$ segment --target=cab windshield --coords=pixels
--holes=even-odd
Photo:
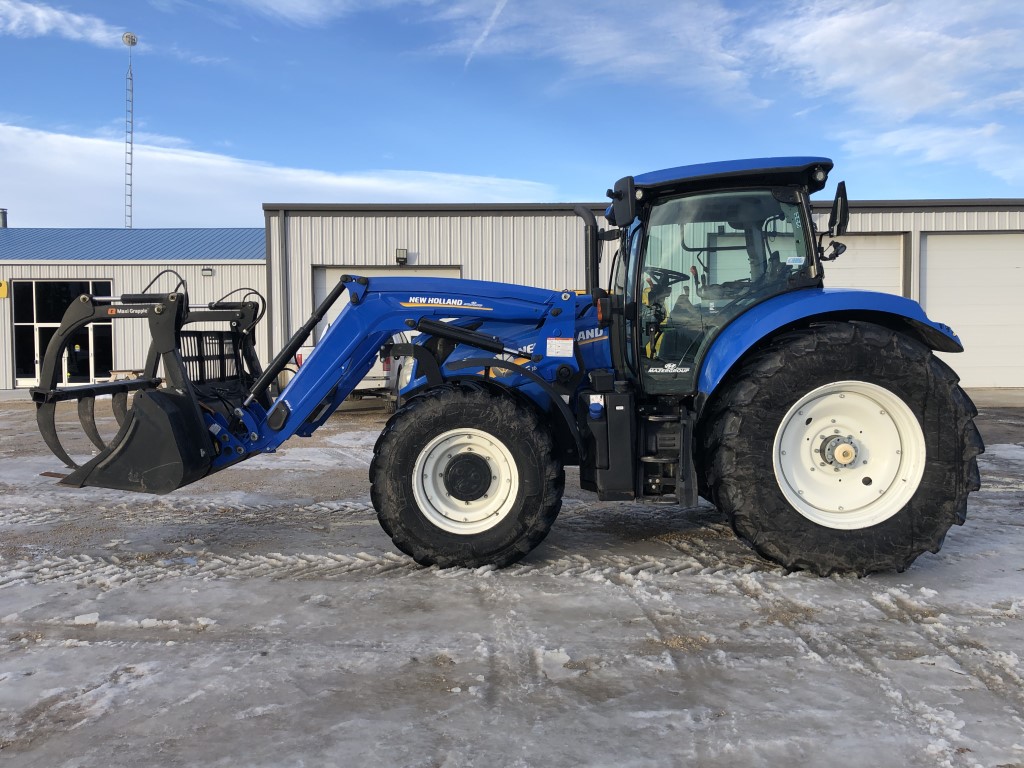
[[[631,275],[626,287],[627,303],[638,308],[636,324],[627,323],[627,346],[631,366],[641,372],[644,389],[652,393],[679,393],[693,391],[696,363],[716,331],[754,303],[792,289],[800,277],[811,277],[814,268],[802,206],[792,190],[759,189],[699,194],[661,200],[652,207],[643,237],[634,240],[642,249],[642,268],[637,276]],[[632,265],[641,263],[633,256]]]

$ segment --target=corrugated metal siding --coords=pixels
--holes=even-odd
[[[1024,231],[1024,209],[1015,211],[999,210],[935,210],[929,211],[909,210],[905,211],[895,210],[890,211],[878,210],[859,211],[851,207],[849,232],[859,234],[909,232],[974,232],[997,231]],[[819,229],[827,229],[828,213],[817,213],[814,218]]]
[[[274,306],[284,310],[274,318],[287,318],[288,330],[299,328],[313,310],[313,267],[360,264],[375,267],[394,265],[396,248],[407,248],[410,265],[460,267],[464,278],[561,289],[584,287],[583,224],[571,211],[477,212],[387,212],[267,211],[271,248],[270,260]],[[279,291],[274,282],[288,282],[287,301],[277,302]],[[602,272],[607,273],[614,247],[607,243]],[[281,345],[288,334],[275,323],[274,334],[280,332]],[[282,214],[285,218],[284,237],[280,237]],[[280,274],[277,265],[288,265]]]
[[[77,263],[56,264],[46,263],[0,265],[5,280],[110,280],[114,294],[140,293],[162,269],[173,268],[187,281],[192,306],[198,306],[217,299],[240,287],[252,288],[266,295],[266,273],[263,263],[191,264],[144,264],[126,263],[88,265]],[[150,343],[150,335],[145,322],[125,321],[114,323],[114,368],[137,368],[143,363]],[[13,359],[13,301],[7,300],[5,310],[0,313],[0,388],[7,389],[14,388]],[[269,359],[265,327],[262,332],[258,331],[257,348],[261,361]],[[153,289],[173,291],[176,281],[172,276],[162,276]],[[215,275],[208,277],[201,276],[201,268],[213,265]]]

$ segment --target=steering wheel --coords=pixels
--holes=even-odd
[[[670,269],[660,267],[647,267],[646,271],[649,277],[659,285],[668,286],[690,280],[690,275]]]

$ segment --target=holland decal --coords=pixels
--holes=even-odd
[[[609,337],[605,330],[600,328],[592,328],[579,331],[576,337],[577,345],[583,345],[608,340]]]
[[[410,296],[408,301],[400,302],[401,306],[406,307],[457,307],[461,309],[469,309],[483,311],[492,311],[492,309],[472,300],[468,301],[460,298],[440,297]]]

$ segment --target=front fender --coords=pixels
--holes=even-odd
[[[711,394],[737,362],[751,349],[780,330],[817,320],[864,320],[899,329],[909,333],[936,351],[961,352],[963,347],[959,339],[947,325],[930,320],[916,301],[893,295],[863,290],[813,288],[774,297],[746,311],[727,326],[715,338],[702,362],[698,383],[698,392],[705,397]]]

